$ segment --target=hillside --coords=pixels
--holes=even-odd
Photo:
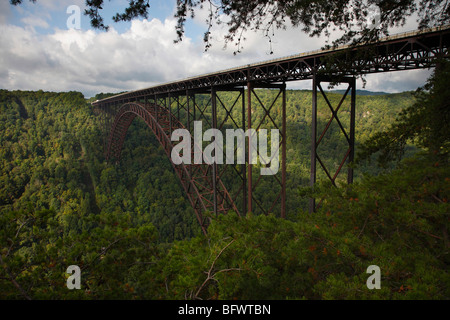
[[[116,166],[105,163],[102,149],[98,147],[103,145],[100,123],[93,113],[91,107],[80,93],[20,92],[1,91],[1,175],[0,204],[3,210],[26,210],[30,204],[35,209],[53,209],[65,222],[68,230],[82,227],[70,225],[74,216],[83,217],[93,213],[121,211],[135,225],[141,225],[149,222],[157,226],[164,242],[193,236],[198,231],[197,223],[168,160],[150,131],[140,120],[135,120],[126,139],[122,162]],[[287,124],[288,138],[287,153],[289,190],[294,191],[309,184],[311,93],[307,91],[287,91]],[[363,141],[375,131],[386,127],[400,110],[410,104],[413,98],[410,93],[389,95],[382,98],[373,96],[357,97],[357,143]],[[338,126],[333,123],[320,151],[323,158],[331,167],[346,145]],[[290,195],[290,213],[295,216],[294,209],[301,203],[306,204],[295,195]],[[321,100],[319,119],[328,119],[329,113]],[[262,101],[269,100],[274,93],[269,90],[258,92]],[[376,172],[376,167],[363,167],[356,171],[357,178],[363,172]],[[221,95],[225,103],[234,99],[232,94]],[[340,94],[330,94],[330,100],[334,103],[339,100]],[[343,124],[348,124],[348,113],[343,112],[341,118]],[[319,177],[325,175],[319,170]]]
[[[2,262],[6,266],[0,279],[0,298],[21,298],[31,295],[38,298],[136,298],[157,299],[190,297],[259,299],[264,298],[340,298],[337,290],[352,278],[350,286],[359,286],[356,281],[368,262],[375,262],[389,267],[393,282],[380,293],[365,293],[366,297],[394,297],[398,294],[427,291],[430,296],[447,294],[439,280],[448,281],[448,275],[444,273],[422,283],[415,282],[425,271],[408,276],[411,259],[432,266],[426,270],[439,274],[444,257],[436,257],[427,251],[418,259],[424,244],[437,250],[440,246],[427,237],[412,240],[410,236],[382,223],[380,204],[389,207],[389,187],[407,191],[417,177],[404,178],[399,187],[397,179],[404,176],[400,168],[391,175],[375,176],[383,171],[373,163],[356,168],[356,186],[350,202],[345,202],[342,215],[332,221],[329,214],[305,215],[308,196],[302,191],[309,181],[311,92],[291,90],[287,94],[287,122],[288,220],[280,221],[274,217],[250,216],[238,224],[234,215],[214,219],[208,239],[201,235],[195,217],[168,160],[149,130],[142,121],[135,120],[126,137],[121,163],[114,165],[104,160],[102,129],[88,101],[78,92],[53,93],[0,90],[0,202]],[[376,95],[357,95],[356,140],[358,146],[376,132],[389,126],[401,110],[411,105],[414,100],[412,93]],[[325,162],[334,167],[346,143],[336,124],[332,125],[320,151]],[[86,290],[68,292],[64,283],[65,269],[72,264],[83,265],[83,285]],[[216,267],[218,284],[202,285],[204,278],[203,270],[208,269],[211,263],[209,259],[231,244],[235,254],[224,253]],[[405,228],[419,229],[433,235],[435,226],[422,217],[417,223],[402,215],[393,216],[387,211],[388,219],[408,224]],[[398,261],[394,258],[397,251],[395,243],[412,247],[405,260]],[[319,103],[319,127],[330,117],[323,100]],[[434,168],[430,179],[438,189],[444,183],[438,178],[444,168]],[[381,187],[377,198],[357,196],[376,185]],[[376,242],[375,234],[391,235],[392,242]],[[269,100],[274,91],[260,90],[260,100]],[[364,212],[380,213],[370,225]],[[329,99],[335,104],[342,95],[333,92]],[[340,117],[342,123],[348,123],[349,113],[344,111]],[[342,197],[337,190],[329,193],[330,199]],[[224,101],[233,101],[232,93],[221,96]],[[9,281],[13,277],[21,286],[21,291]],[[281,249],[280,257],[273,256],[274,247]],[[363,177],[363,173],[375,175],[367,181]],[[231,268],[240,272],[219,272]],[[267,192],[271,186],[265,185],[261,192]],[[348,232],[357,226],[364,230]],[[402,200],[415,199],[416,193]],[[433,223],[439,222],[441,218],[435,215]],[[323,209],[331,211],[329,202]],[[335,263],[332,269],[324,268]],[[260,234],[261,227],[267,235]],[[319,180],[325,176],[319,173]]]

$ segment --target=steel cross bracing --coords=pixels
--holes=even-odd
[[[203,213],[207,210],[224,214],[231,210],[239,212],[235,206],[233,200],[219,177],[211,171],[211,166],[203,164],[192,164],[188,165],[183,164],[179,165],[172,165],[182,185],[197,216],[198,221],[204,232],[205,232],[208,222]],[[170,138],[172,130],[185,128],[168,109],[154,104],[146,104],[139,102],[131,102],[122,105],[116,114],[107,146],[109,147],[106,152],[108,160],[119,160],[123,143],[128,129],[135,117],[141,117],[155,135],[161,145],[169,158],[173,147],[173,143]]]
[[[354,159],[355,137],[355,116],[356,94],[356,82],[354,77],[340,79],[340,82],[348,85],[346,90],[339,102],[337,106],[333,107],[328,98],[326,93],[323,89],[322,82],[329,83],[334,81],[328,77],[318,76],[313,79],[312,104],[312,117],[311,128],[312,128],[310,184],[313,189],[316,182],[317,163],[319,163],[332,185],[336,186],[336,180],[345,163],[352,163]],[[328,167],[320,157],[318,148],[333,123],[337,123],[339,131],[344,137],[347,148],[343,150],[339,164],[334,173],[330,171]],[[330,117],[319,136],[318,133],[318,123],[317,119],[318,109],[318,98],[319,94],[325,101],[325,103],[329,110]],[[346,99],[350,105],[347,111],[350,114],[349,123],[343,124],[339,117],[339,110],[343,109]],[[350,165],[347,169],[347,183],[353,183],[353,169]],[[314,212],[317,207],[314,199],[310,199],[310,203],[309,208],[310,212]],[[350,101],[347,99],[350,94]]]
[[[345,47],[339,47],[335,49],[323,50],[262,62],[172,82],[113,96],[94,103],[94,104],[102,104],[106,102],[121,101],[159,94],[166,95],[170,93],[183,94],[188,90],[208,90],[212,87],[221,86],[229,87],[246,86],[248,82],[278,83],[301,80],[312,79],[314,75],[323,72],[328,76],[337,75],[350,76],[374,73],[423,68],[428,68],[433,65],[435,58],[448,56],[448,49],[450,41],[450,26],[401,34],[383,39],[376,43],[368,45],[362,45],[355,48]],[[333,55],[333,60],[328,59]]]
[[[311,134],[311,187],[316,182],[317,166],[321,167],[333,185],[343,167],[353,160],[355,133],[355,75],[434,67],[437,58],[448,57],[450,27],[439,28],[403,34],[387,38],[376,43],[355,48],[345,47],[308,53],[262,62],[116,95],[93,103],[94,108],[102,118],[105,137],[109,135],[109,140],[105,140],[106,158],[118,160],[127,129],[136,116],[141,116],[155,134],[169,157],[172,146],[170,135],[176,128],[187,128],[192,134],[195,121],[202,121],[204,131],[210,128],[224,129],[276,128],[281,133],[279,149],[281,156],[279,173],[272,176],[261,176],[249,161],[250,139],[246,143],[246,163],[231,165],[174,165],[175,170],[197,215],[200,224],[205,232],[207,224],[203,214],[206,210],[219,214],[232,210],[243,216],[248,212],[268,213],[272,212],[282,217],[286,217],[286,81],[313,80],[313,88]],[[348,146],[333,172],[321,158],[319,148],[329,128],[333,123],[337,125]],[[348,88],[339,104],[333,107],[320,83],[335,81],[348,84]],[[318,97],[323,97],[331,115],[323,130],[319,134],[317,122]],[[263,103],[257,88],[270,88],[276,90],[275,98],[268,104]],[[343,125],[338,112],[350,99],[350,122]],[[221,95],[232,94],[232,105],[225,105]],[[353,170],[348,167],[347,182],[351,183],[353,179]],[[255,123],[255,114],[262,111],[263,116],[259,123]],[[316,209],[315,200],[310,200],[310,212]]]

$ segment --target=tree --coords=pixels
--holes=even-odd
[[[401,112],[396,120],[388,129],[378,132],[366,141],[363,146],[359,155],[360,160],[368,158],[374,154],[378,154],[378,163],[384,166],[391,161],[400,160],[404,154],[407,143],[413,143],[426,150],[428,154],[437,157],[436,161],[448,161],[448,156],[450,149],[450,132],[448,124],[450,121],[450,93],[448,89],[450,82],[450,62],[447,60],[441,60],[432,75],[424,86],[418,89],[415,94],[416,102],[411,106],[405,109]]]
[[[207,20],[207,27],[204,34],[205,48],[211,47],[210,39],[212,25],[226,24],[228,31],[224,42],[236,43],[238,53],[241,49],[241,43],[244,39],[244,32],[248,30],[261,30],[270,43],[275,29],[285,28],[289,25],[300,28],[311,36],[329,35],[334,30],[344,31],[344,35],[334,41],[332,45],[355,44],[373,41],[389,34],[388,28],[405,24],[407,18],[414,14],[418,16],[418,28],[446,25],[450,20],[450,3],[445,0],[379,0],[287,0],[283,1],[269,0],[177,0],[176,14],[177,24],[176,28],[177,38],[175,42],[180,41],[184,38],[186,18],[194,18],[196,10],[206,8],[209,13]],[[129,0],[129,4],[123,13],[117,13],[113,18],[113,22],[129,21],[135,18],[147,18],[150,7],[150,0]],[[101,30],[108,30],[101,14],[104,4],[104,0],[86,0],[85,14],[90,17],[92,26]],[[16,5],[21,4],[24,0],[10,0],[11,4]]]

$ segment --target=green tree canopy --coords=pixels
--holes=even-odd
[[[383,131],[378,132],[367,141],[362,148],[359,156],[360,160],[369,158],[372,154],[377,154],[379,163],[384,166],[390,161],[395,160],[400,160],[404,154],[407,143],[413,143],[420,147],[425,149],[431,154],[447,160],[450,149],[450,129],[448,124],[450,123],[450,92],[448,89],[450,85],[450,62],[447,60],[441,60],[426,85],[418,89],[415,94],[416,102],[412,105],[401,112],[394,123],[390,127]]]

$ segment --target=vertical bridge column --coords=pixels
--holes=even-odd
[[[268,214],[278,212],[281,218],[286,218],[286,111],[286,87],[285,83],[279,84],[271,84],[247,82],[247,129],[255,129],[255,136],[248,139],[247,176],[247,212]],[[257,139],[259,144],[258,136],[261,129],[265,129],[269,132],[273,129],[278,130],[279,136],[279,144],[273,149],[272,144],[268,142],[267,151],[270,149],[270,157],[269,162],[266,167],[273,161],[275,156],[277,156],[279,167],[277,172],[272,175],[262,175],[259,171],[264,165],[259,163],[260,168],[256,171],[251,162],[251,139]],[[262,113],[263,115],[259,122],[253,123],[254,113]],[[255,88],[262,88],[275,89],[273,90],[259,92]],[[261,159],[260,151],[258,147],[257,152],[257,156]],[[271,133],[271,142],[273,137]]]
[[[245,132],[246,131],[245,114],[245,92],[243,87],[227,86],[221,86],[211,88],[211,105],[213,118],[212,121],[212,126],[221,131],[225,142],[223,153],[224,164],[216,167],[217,180],[221,180],[225,185],[231,199],[239,215],[245,215],[247,206],[246,173],[246,159],[242,162],[238,162],[238,146],[234,144],[233,155],[234,163],[228,163],[227,154],[228,148],[231,148],[231,141],[227,141],[226,129]],[[222,199],[218,197],[219,203]],[[230,204],[226,205],[231,208]],[[218,196],[221,196],[219,191]]]
[[[345,163],[350,164],[354,161],[355,134],[355,110],[356,82],[354,77],[345,77],[338,82],[348,84],[346,91],[337,106],[334,109],[321,85],[322,82],[332,82],[332,78],[314,75],[313,80],[312,105],[311,141],[311,155],[310,186],[314,187],[317,177],[317,162],[318,162],[333,185],[336,186],[336,179]],[[333,175],[319,156],[317,149],[334,120],[337,123],[346,140],[348,147],[345,154],[338,167]],[[318,93],[322,96],[331,112],[331,118],[329,119],[319,137],[317,135],[317,127]],[[338,116],[338,112],[343,104],[350,91],[350,108],[349,135]],[[347,175],[347,183],[350,184],[353,182],[353,168],[349,165]],[[309,210],[311,213],[316,211],[317,208],[315,198],[310,198]]]
[[[213,197],[213,201],[214,205],[213,207],[214,215],[217,216],[217,206],[218,202],[217,195],[217,180],[218,176],[217,169],[217,161],[216,161],[212,164],[212,175]],[[216,89],[212,86],[211,93],[211,100],[212,122],[212,127],[213,129],[217,129],[217,98]],[[215,159],[217,160],[217,149],[215,149],[215,156],[214,154]],[[215,144],[218,141],[214,141]]]

